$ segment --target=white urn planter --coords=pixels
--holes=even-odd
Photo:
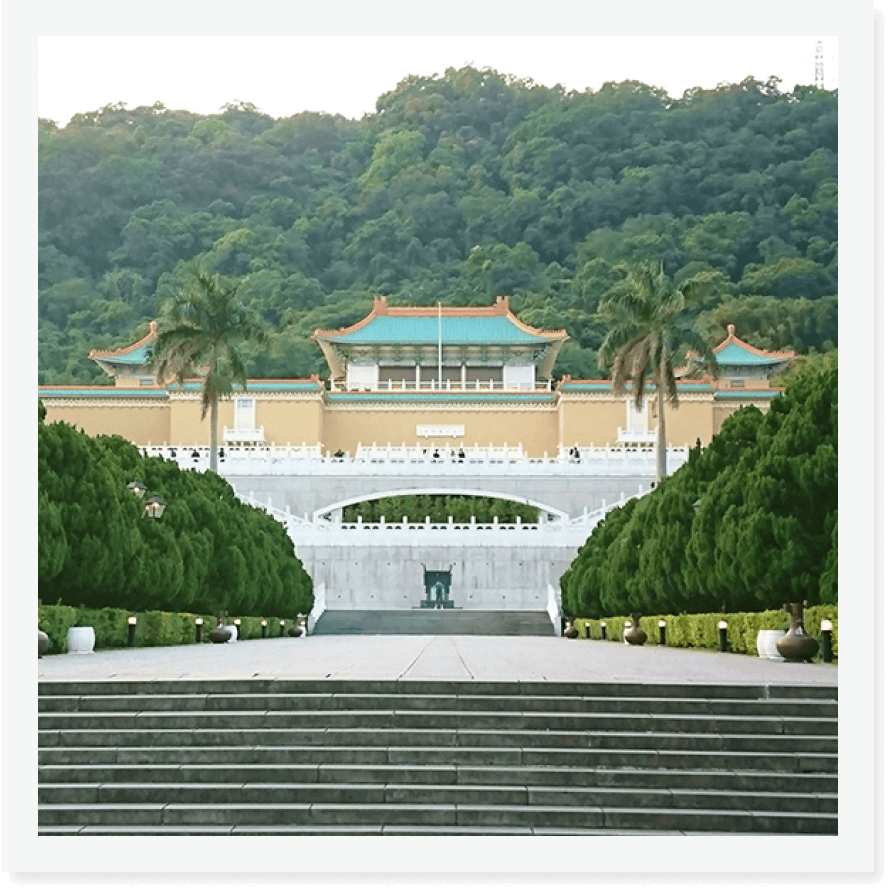
[[[227,630],[231,633],[230,637],[226,643],[231,643],[235,642],[238,638],[238,631],[239,627],[235,625],[225,625],[223,628]]]
[[[776,642],[786,634],[783,630],[760,630],[757,635],[757,653],[760,658],[779,660],[783,659],[777,649]]]
[[[67,634],[67,648],[69,654],[92,654],[95,643],[95,632],[93,627],[85,626],[87,627],[69,627]]]

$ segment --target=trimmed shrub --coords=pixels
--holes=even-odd
[[[69,628],[76,625],[77,608],[59,605],[38,605],[38,628],[49,636],[49,645],[47,653],[67,653],[67,632]]]
[[[719,613],[641,616],[640,625],[648,637],[646,645],[659,644],[659,620],[666,621],[666,646],[714,650],[718,648],[718,622],[724,618],[728,626],[728,650],[734,653],[757,655],[757,637],[760,630],[788,630],[790,617],[784,610],[770,610],[757,613],[723,614]],[[834,624],[831,637],[833,659],[838,661],[838,605],[820,605],[805,609],[804,624],[806,632],[817,640],[821,640],[821,620],[828,619]],[[596,618],[582,617],[574,618],[574,624],[579,632],[579,639],[584,640],[586,622],[590,623],[592,640],[601,640],[601,622],[607,622],[607,640],[622,642],[627,616]]]

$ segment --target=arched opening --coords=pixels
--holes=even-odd
[[[512,494],[466,489],[452,489],[440,487],[392,490],[352,497],[324,507],[314,513],[314,520],[325,519],[334,521],[353,522],[359,517],[368,522],[380,522],[382,515],[388,523],[401,522],[405,516],[410,522],[422,522],[428,517],[435,523],[446,523],[451,516],[455,523],[468,523],[472,517],[479,523],[490,523],[496,517],[507,522],[515,522],[519,516],[522,523],[533,523],[543,520],[567,519],[566,513],[550,505]]]

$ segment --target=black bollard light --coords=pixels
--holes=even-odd
[[[285,632],[285,622],[284,620],[280,620],[280,637],[284,636]]]
[[[267,630],[267,622],[265,619],[261,621],[261,638],[265,638]]]
[[[137,617],[131,615],[128,619],[128,639],[127,646],[132,648],[135,644],[136,632]]]
[[[719,646],[719,652],[727,652],[728,648],[727,643],[727,621],[721,620],[718,624]]]
[[[195,643],[201,643],[202,637],[202,632],[203,620],[200,616],[195,619]]]
[[[591,627],[589,622],[585,622],[585,635],[586,639],[591,638]]]
[[[825,619],[821,621],[822,651],[822,661],[825,663],[832,663],[832,627],[833,629],[832,621]]]
[[[607,640],[607,626],[606,622],[602,621],[601,624],[602,640]]]
[[[666,624],[665,620],[660,619],[658,623],[659,631],[659,645],[666,645]]]

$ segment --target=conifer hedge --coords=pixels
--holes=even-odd
[[[135,446],[118,436],[90,437],[66,423],[38,424],[38,593],[44,604],[65,604],[88,608],[117,608],[135,612],[157,611],[215,616],[221,610],[231,615],[292,617],[310,612],[313,602],[312,585],[283,526],[263,511],[241,503],[226,480],[210,472],[182,471],[174,461],[144,457]],[[145,515],[141,501],[127,489],[128,482],[139,478],[151,492],[161,494],[168,504],[164,515],[158,520]]]
[[[813,605],[837,603],[838,526],[837,365],[835,355],[828,359],[805,364],[805,370],[793,378],[784,394],[774,398],[766,415],[754,407],[743,407],[728,418],[707,449],[693,449],[688,463],[649,493],[611,512],[600,522],[561,579],[562,610],[568,616],[624,616],[633,612],[648,616],[722,612],[739,613],[781,609],[784,603],[804,600]]]

